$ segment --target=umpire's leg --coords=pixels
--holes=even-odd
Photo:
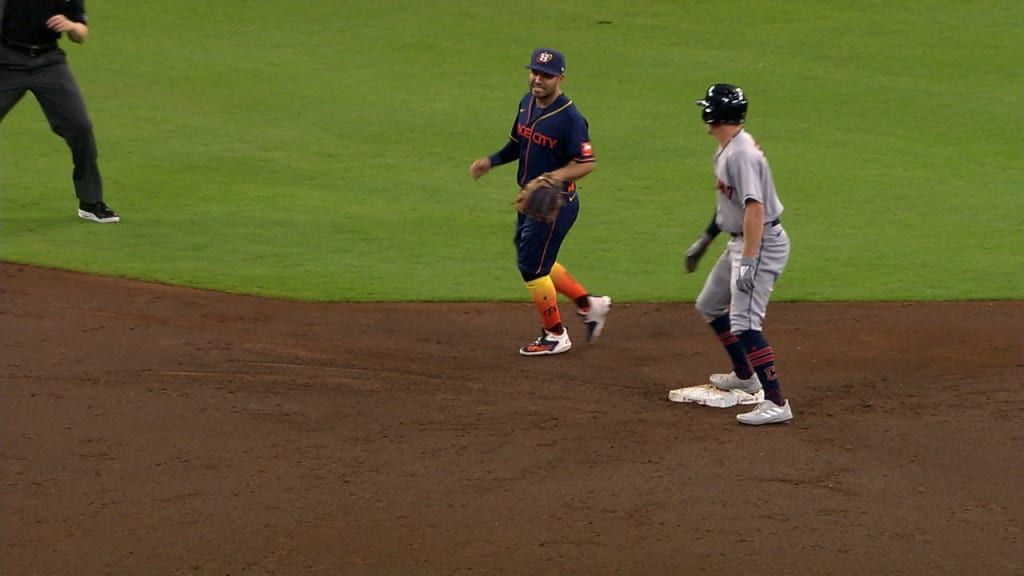
[[[30,88],[39,102],[53,131],[66,141],[71,151],[74,165],[73,178],[76,194],[81,202],[94,203],[103,201],[102,183],[97,161],[98,153],[94,137],[92,124],[87,112],[83,96],[61,49],[51,53],[52,62],[36,70],[34,79]]]
[[[9,62],[12,52],[0,45],[0,123],[4,119],[13,106],[19,102],[27,90],[29,72],[24,69],[20,69]],[[2,6],[2,0],[0,0],[0,6]]]

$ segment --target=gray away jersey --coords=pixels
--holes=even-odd
[[[716,222],[721,230],[731,234],[741,234],[743,230],[744,204],[747,199],[752,199],[764,205],[765,211],[765,224],[779,218],[783,211],[783,206],[776,193],[771,172],[765,156],[752,136],[742,129],[725,147],[719,147],[715,156],[715,171],[718,193]]]

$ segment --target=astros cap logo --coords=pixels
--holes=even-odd
[[[560,52],[551,48],[538,48],[532,52],[530,62],[525,68],[553,76],[557,76],[563,74],[565,70],[565,62],[564,58]]]

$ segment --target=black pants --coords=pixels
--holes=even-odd
[[[103,200],[102,182],[97,162],[98,154],[91,121],[88,115],[82,94],[66,60],[65,53],[59,48],[34,57],[11,50],[5,46],[0,45],[0,123],[26,92],[32,92],[39,103],[53,131],[65,140],[71,151],[74,168],[72,176],[77,197],[83,202],[95,203]]]

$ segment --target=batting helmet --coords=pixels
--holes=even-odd
[[[708,88],[707,93],[704,99],[696,101],[696,105],[703,107],[702,115],[703,121],[707,124],[744,124],[748,102],[742,89],[736,86],[728,84],[714,84]]]

